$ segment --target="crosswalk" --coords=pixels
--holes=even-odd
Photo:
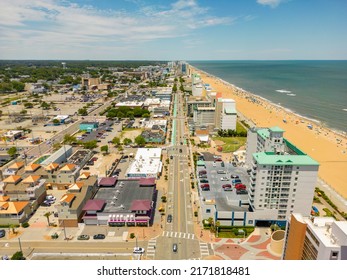
[[[156,247],[156,244],[157,240],[155,239],[150,239],[148,242],[146,253],[146,257],[149,258],[150,258],[154,259]]]
[[[195,239],[195,235],[191,233],[177,232],[164,231],[162,234],[163,237],[182,238],[189,239]]]
[[[201,257],[208,256],[210,255],[209,251],[208,244],[203,242],[199,242],[200,249],[201,255]]]

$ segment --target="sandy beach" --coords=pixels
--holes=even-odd
[[[314,159],[320,163],[319,173],[319,177],[332,188],[343,197],[347,200],[347,140],[346,136],[333,131],[319,124],[297,115],[282,107],[272,103],[256,95],[247,92],[237,87],[211,75],[205,73],[190,66],[193,71],[200,74],[204,83],[210,84],[215,91],[220,92],[224,98],[231,98],[235,100],[237,111],[246,118],[254,123],[258,127],[264,127],[279,126],[285,130],[284,136],[294,144]],[[308,125],[312,125],[312,129],[308,129]]]

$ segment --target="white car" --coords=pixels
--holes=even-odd
[[[216,163],[214,161],[213,166],[214,167],[216,167]]]
[[[54,201],[57,199],[52,195],[47,195],[46,198],[46,200]]]
[[[145,249],[140,247],[134,247],[133,253],[136,254],[143,254],[145,251]]]
[[[223,177],[219,180],[224,181],[229,181],[229,178],[225,177]]]

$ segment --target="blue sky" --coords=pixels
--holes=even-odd
[[[0,19],[0,59],[52,59],[153,60],[170,60],[179,59],[183,60],[252,59],[347,59],[347,0],[178,0],[174,1],[116,0],[1,0]]]

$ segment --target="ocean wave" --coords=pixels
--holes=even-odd
[[[278,89],[280,90],[275,90],[276,92],[283,93],[291,93],[291,91],[283,89]]]
[[[287,96],[296,96],[296,94],[291,93],[287,93]]]
[[[347,111],[347,107],[346,109],[342,109],[343,111]]]

